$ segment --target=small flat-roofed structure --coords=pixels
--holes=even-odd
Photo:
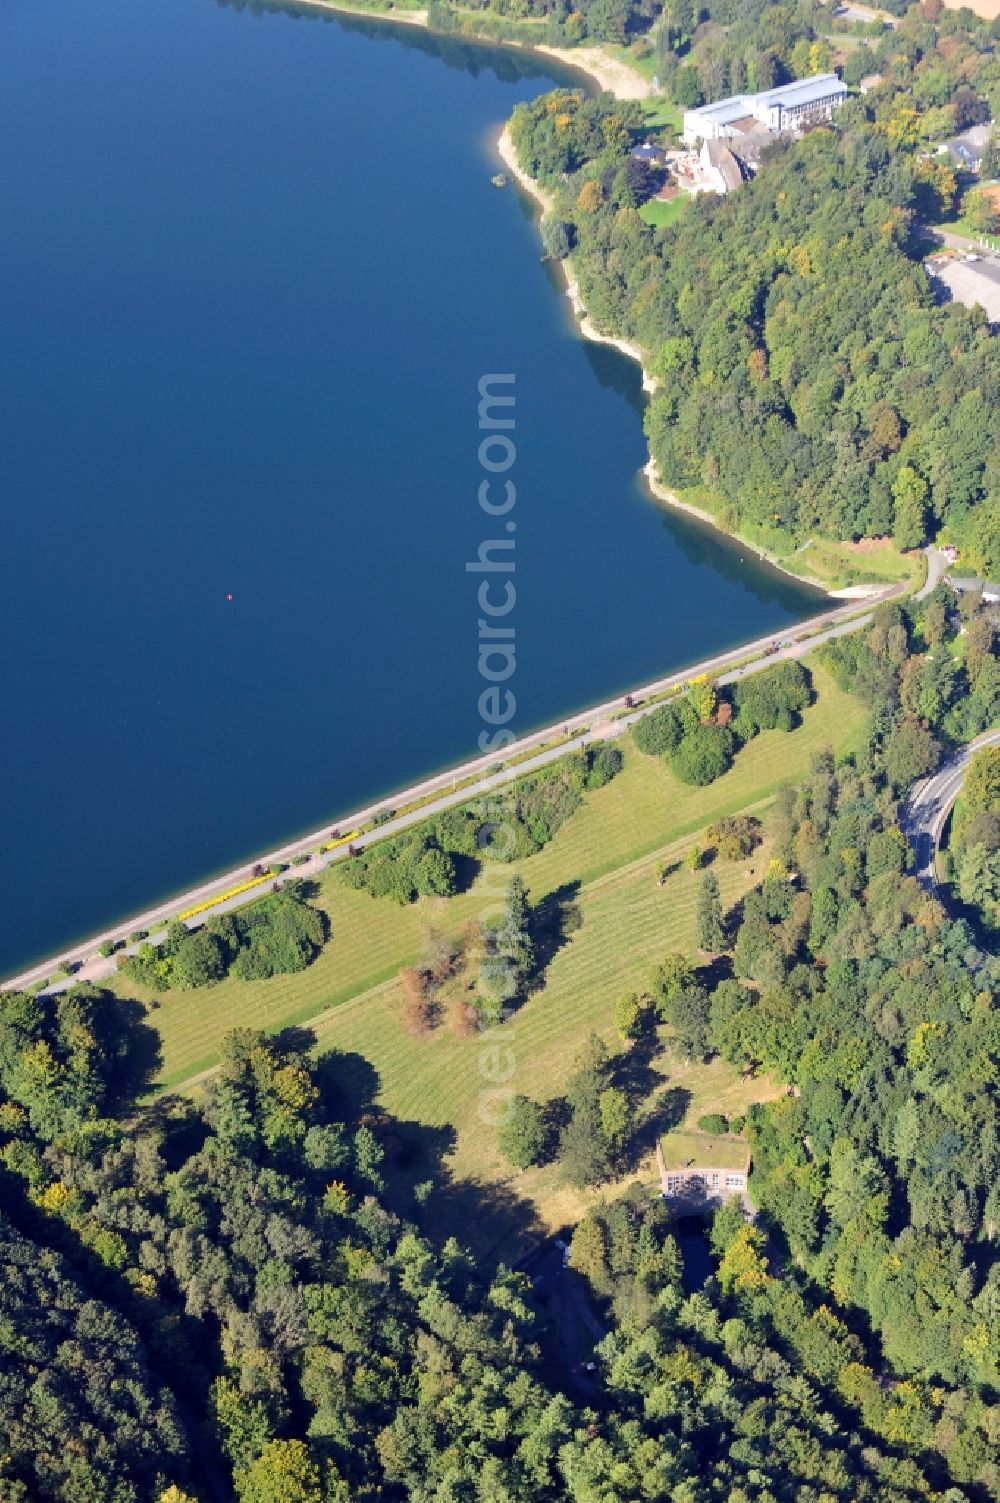
[[[964,258],[934,257],[927,264],[927,269],[932,278],[946,289],[950,298],[968,307],[981,306],[992,326],[1000,327],[1000,260],[978,255],[974,259]]]
[[[750,1169],[750,1149],[745,1139],[735,1134],[713,1134],[678,1129],[665,1134],[659,1144],[658,1158],[664,1195],[686,1201],[706,1203],[746,1194]]]

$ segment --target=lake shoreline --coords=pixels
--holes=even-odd
[[[487,753],[447,766],[410,786],[399,789],[334,822],[334,817],[264,853],[259,853],[181,892],[176,891],[147,909],[127,913],[111,927],[65,946],[57,953],[0,978],[0,990],[40,989],[50,995],[84,982],[98,983],[117,973],[118,956],[136,953],[140,941],[127,939],[130,931],[143,930],[154,944],[162,941],[167,923],[197,905],[198,915],[189,914],[188,928],[201,925],[209,909],[214,916],[253,901],[267,889],[265,877],[260,886],[247,882],[257,864],[266,872],[275,865],[283,867],[278,883],[317,876],[324,868],[377,841],[387,839],[449,807],[470,802],[589,745],[620,736],[665,697],[682,691],[689,681],[710,675],[722,683],[771,668],[785,659],[802,657],[833,637],[861,629],[872,617],[862,602],[849,601],[798,622],[786,624],[764,636],[671,671],[646,684],[594,704],[519,738],[500,755]],[[881,599],[894,598],[902,589],[896,585],[880,591]],[[99,948],[107,941],[118,947],[113,955],[101,956]],[[77,968],[70,974],[59,974],[68,964]],[[309,859],[296,865],[298,855]]]
[[[189,172],[169,256],[147,231],[162,207],[153,187],[128,177],[99,206],[97,225],[120,246],[176,267],[232,194],[232,208],[260,218],[254,267],[272,269],[287,248],[292,223],[310,250],[295,279],[271,288],[266,326],[258,330],[261,355],[245,361],[252,321],[237,315],[237,295],[217,307],[204,286],[206,321],[234,319],[202,352],[184,339],[170,340],[172,359],[161,368],[166,401],[147,431],[163,444],[168,463],[150,468],[147,506],[134,508],[134,473],[125,459],[118,463],[121,417],[109,399],[120,385],[118,367],[95,393],[86,430],[102,440],[108,419],[108,557],[122,584],[96,626],[80,645],[73,618],[93,590],[72,546],[60,560],[44,613],[52,662],[81,667],[65,677],[79,748],[103,749],[88,762],[85,784],[79,752],[75,775],[55,777],[26,737],[23,793],[8,825],[28,855],[20,866],[9,947],[11,966],[84,942],[106,922],[157,905],[191,881],[192,866],[213,876],[262,846],[326,823],[325,808],[354,807],[385,789],[395,789],[413,769],[445,767],[468,748],[459,732],[467,702],[459,675],[467,660],[455,653],[455,674],[435,674],[433,709],[428,713],[428,695],[407,673],[393,683],[393,711],[400,725],[412,720],[413,736],[372,746],[372,765],[365,766],[365,748],[375,740],[366,708],[376,699],[363,668],[389,649],[388,631],[369,648],[320,654],[325,693],[315,694],[316,668],[302,626],[336,643],[324,630],[333,620],[346,641],[372,598],[371,570],[336,566],[353,539],[376,529],[325,503],[366,483],[372,459],[367,441],[367,390],[354,400],[359,383],[330,338],[314,338],[315,308],[322,306],[342,348],[368,352],[373,314],[388,308],[398,252],[395,227],[409,217],[418,225],[425,206],[417,172],[391,194],[375,250],[349,258],[341,240],[342,202],[358,205],[366,226],[381,222],[366,201],[370,165],[350,131],[376,85],[388,119],[405,139],[411,80],[459,71],[457,108],[452,108],[448,76],[436,76],[424,95],[423,112],[435,117],[432,155],[454,156],[459,214],[480,217],[485,235],[496,235],[495,284],[507,296],[495,321],[500,342],[551,401],[542,432],[549,449],[571,479],[569,524],[552,507],[537,508],[538,545],[553,550],[553,590],[567,530],[575,526],[593,555],[596,584],[586,591],[577,572],[566,591],[567,607],[582,605],[581,621],[600,651],[592,660],[574,641],[568,641],[565,672],[553,675],[538,651],[525,677],[529,727],[586,704],[691,652],[746,641],[781,615],[818,610],[820,592],[796,588],[777,572],[764,579],[754,552],[724,547],[696,521],[671,525],[637,488],[647,446],[636,447],[637,367],[624,366],[611,355],[585,357],[540,264],[530,202],[501,197],[488,185],[496,131],[511,111],[510,88],[532,97],[561,83],[592,95],[595,84],[585,74],[523,56],[504,55],[494,40],[471,43],[361,23],[360,4],[345,0],[357,24],[332,12],[339,1],[272,11],[270,24],[248,25],[218,7],[172,6],[162,12],[162,54],[156,49],[155,74],[182,122],[188,115],[190,64],[196,54],[204,70],[194,95],[206,117],[232,134],[213,130],[204,172]],[[181,373],[193,404],[208,412],[210,393],[240,390],[244,366],[256,370],[246,398],[261,402],[268,423],[210,423],[211,475],[192,453],[174,461],[169,399]],[[127,65],[152,56],[143,19],[121,1],[106,116],[83,119],[86,160],[100,170],[100,149],[131,101],[116,88],[134,75]],[[301,535],[276,519],[264,548],[249,520],[254,505],[268,526],[278,491],[306,510],[314,494],[324,501],[319,517],[325,546],[304,561]],[[438,475],[440,395],[417,398],[426,387],[422,353],[413,361],[413,411],[429,438],[421,450],[421,475]],[[445,371],[459,373],[470,343],[461,320],[450,321],[454,295],[443,277],[441,313],[435,308],[423,331],[429,340],[451,339]],[[227,104],[244,88],[267,120],[271,154],[263,165],[239,147],[241,114]],[[43,752],[54,681],[33,699],[38,676],[25,654],[18,712]],[[150,316],[185,330],[190,311],[181,277],[158,277]],[[398,551],[408,581],[427,535],[427,519],[408,507],[392,534],[416,546]],[[191,560],[188,537],[204,512],[204,492],[219,499],[212,553]],[[275,405],[271,358],[290,394],[297,381],[322,395],[301,423],[292,403]],[[154,110],[134,120],[144,160],[164,148],[166,117]],[[447,624],[449,649],[466,620],[451,606],[428,602],[427,640]],[[238,295],[240,305],[258,307],[261,278],[220,272],[219,289]],[[315,798],[312,746],[326,739],[335,748],[326,796]],[[590,602],[621,600],[622,646],[594,621]],[[116,688],[96,692],[89,666],[122,645]],[[285,217],[260,213],[262,184],[272,176],[286,212],[308,204],[310,212]],[[342,422],[345,458],[331,441],[326,422],[336,390],[353,421]],[[433,259],[453,221],[443,210],[426,222],[426,255]],[[19,74],[45,78],[47,30],[40,21],[27,36],[37,73]],[[62,170],[52,187],[76,203],[76,159],[58,152]],[[386,464],[386,494],[405,495],[413,464]],[[81,20],[79,37],[92,66],[102,66],[108,48]],[[76,884],[65,861],[66,843],[89,854],[87,884]],[[465,382],[454,393],[456,455],[469,449],[458,423],[468,420]],[[428,549],[443,601],[451,597],[445,549]],[[536,629],[551,609],[547,590],[534,590],[526,619]],[[338,296],[331,283],[379,288],[375,309],[354,294]],[[362,108],[326,110],[331,95],[347,99],[350,71]],[[28,141],[32,151],[18,155],[35,168],[35,154],[48,168],[47,136]],[[331,90],[330,56],[359,59]],[[342,250],[349,276],[330,278],[329,245]],[[106,257],[108,306],[117,306],[116,257]],[[144,580],[129,560],[157,555],[156,578]],[[482,274],[474,264],[465,291],[478,308]],[[260,685],[273,686],[280,713],[268,716]],[[66,461],[52,471],[66,490],[76,482]],[[27,170],[21,186],[27,201],[41,179]],[[487,104],[473,100],[467,74],[487,92]],[[671,549],[667,591],[660,554],[666,540]],[[152,855],[136,850],[134,831],[141,828]],[[274,782],[272,768],[294,767],[298,774]],[[607,503],[624,493],[628,502],[618,517]],[[280,61],[273,89],[257,83]],[[133,334],[123,326],[122,354],[131,354]],[[26,442],[24,484],[35,484]],[[341,122],[341,130],[313,129],[319,120]],[[295,728],[308,706],[309,736]],[[38,275],[39,308],[45,311],[44,275]],[[166,715],[176,714],[174,734],[165,736]],[[67,938],[53,945],[53,919]],[[46,337],[60,338],[54,314]],[[107,738],[109,704],[117,733]],[[593,450],[580,435],[600,435]],[[458,517],[459,487],[449,490]],[[288,457],[275,436],[287,433]]]
[[[620,99],[642,99],[652,97],[652,86],[627,64],[608,55],[598,46],[575,49],[482,35],[441,32],[437,34],[499,47],[512,47],[552,59],[589,77],[600,88]],[[832,589],[816,575],[792,571],[778,556],[739,533],[726,531],[711,512],[683,500],[659,479],[652,454],[642,470],[643,481],[652,498],[665,505],[684,512],[754,553],[758,559],[799,584],[810,586],[831,599],[860,600],[876,596],[885,589],[886,581]],[[651,395],[656,389],[656,380],[646,366],[644,351],[630,339],[601,332],[591,320],[579,291],[579,285],[572,271],[571,257],[559,266],[580,334],[589,340],[611,346],[641,366],[643,391]],[[296,4],[331,13],[409,25],[431,31],[427,9],[394,11],[364,8],[337,0],[292,0]],[[508,123],[504,125],[496,142],[496,150],[511,176],[545,213],[552,209],[554,201],[546,189],[520,166],[510,135]]]
[[[751,550],[761,561],[801,584],[812,586],[832,599],[862,600],[883,592],[884,584],[861,585],[832,591],[814,576],[799,574],[786,567],[779,558],[738,533],[727,532],[710,512],[682,499],[659,479],[654,458],[650,455],[642,471],[645,486],[655,500],[689,515],[710,526],[715,532]],[[610,346],[639,364],[642,372],[642,388],[648,395],[656,391],[656,380],[645,364],[645,354],[634,341],[601,332],[589,317],[572,270],[571,257],[558,265],[582,338]],[[554,200],[551,194],[520,165],[508,125],[504,124],[496,144],[498,153],[509,173],[523,190],[534,200],[544,214],[553,210]]]
[[[588,314],[579,292],[579,285],[572,273],[571,257],[562,262],[556,263],[564,284],[565,295],[569,298],[581,335],[586,339],[611,346],[641,366],[643,390],[651,394],[656,388],[655,380],[645,367],[643,353],[637,345],[622,337],[606,334],[597,329]],[[554,201],[549,193],[520,166],[510,134],[509,125],[504,124],[496,143],[496,148],[501,159],[510,174],[524,190],[532,197],[545,213],[552,210]]]
[[[642,99],[652,96],[652,87],[643,77],[626,63],[609,55],[599,46],[572,48],[546,43],[535,43],[517,38],[495,38],[486,33],[469,33],[441,30],[431,26],[427,9],[398,10],[351,5],[348,0],[290,0],[291,4],[321,11],[421,28],[433,34],[457,40],[528,51],[554,60],[589,77],[600,90],[610,92],[620,99]]]

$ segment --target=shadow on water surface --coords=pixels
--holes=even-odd
[[[725,580],[752,591],[759,600],[796,608],[804,598],[814,597],[817,613],[829,602],[824,591],[789,576],[767,562],[754,547],[729,536],[710,523],[656,498],[643,471],[637,472],[633,484],[645,504],[652,506],[660,513],[664,527],[688,563],[713,570]],[[643,426],[650,398],[643,386],[642,369],[638,361],[609,344],[583,337],[566,292],[566,278],[563,269],[547,260],[543,263],[553,292],[563,300],[567,325],[581,342],[584,356],[598,385],[625,400]],[[518,195],[526,218],[538,218],[538,207],[526,193]]]
[[[346,33],[361,35],[379,42],[393,42],[435,58],[451,69],[464,72],[476,79],[489,71],[501,82],[509,83],[564,75],[578,84],[585,76],[555,60],[537,58],[527,50],[493,41],[461,39],[388,16],[371,18],[346,12],[325,11],[315,6],[298,4],[293,0],[213,0],[218,7],[248,13],[255,17],[283,13],[296,20],[305,20],[334,25]]]
[[[609,345],[590,340],[584,340],[585,356],[600,387],[613,391],[627,402],[642,422],[648,401],[642,385],[642,371],[638,362]]]

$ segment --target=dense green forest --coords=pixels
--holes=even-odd
[[[731,1205],[715,1218],[719,1289],[742,1283],[741,1315],[752,1309],[757,1329],[860,1408],[865,1424],[883,1437],[944,1454],[959,1479],[998,1488],[1000,1305],[997,1082],[1000,1043],[995,946],[1000,885],[1000,752],[988,746],[973,761],[959,809],[957,895],[967,906],[957,919],[917,882],[900,821],[900,800],[915,778],[935,768],[951,743],[996,722],[1000,709],[994,614],[941,588],[919,608],[884,607],[868,632],[840,639],[823,650],[828,666],[870,704],[872,713],[864,750],[840,767],[823,754],[802,786],[785,789],[764,819],[772,853],[763,882],[732,913],[711,915],[702,964],[671,954],[650,978],[650,994],[624,1010],[629,1037],[642,1038],[654,1009],[671,1027],[675,1048],[692,1059],[718,1055],[748,1073],[766,1067],[795,1088],[776,1103],[752,1107],[745,1128],[753,1153],[752,1195],[762,1214],[755,1231]],[[598,1296],[624,1321],[635,1297],[636,1220],[655,1215],[631,1198],[594,1210],[573,1236],[573,1259]],[[725,820],[708,832],[719,858],[738,857],[760,839],[751,819]],[[875,1339],[882,1361],[874,1366],[857,1338]],[[977,881],[966,891],[970,850]],[[903,1380],[887,1389],[885,1368]],[[618,1358],[619,1336],[606,1345]]]
[[[659,387],[648,404],[647,432],[660,477],[713,509],[724,528],[745,531],[783,554],[814,534],[846,539],[894,534],[901,546],[914,548],[943,529],[973,569],[988,571],[1000,563],[1000,349],[981,312],[934,304],[929,282],[912,244],[918,184],[913,163],[852,103],[841,108],[836,129],[815,130],[799,143],[772,147],[756,180],[722,199],[702,194],[675,225],[654,231],[637,214],[637,201],[648,189],[628,152],[640,124],[638,107],[559,91],[516,109],[510,129],[527,170],[555,185],[583,298],[599,327],[626,334],[643,348]]]
[[[940,1496],[928,1480],[925,1435],[912,1444],[910,1388],[868,1396],[861,1345],[840,1322],[785,1285],[783,1310],[804,1322],[799,1351],[760,1296],[767,1284],[755,1237],[736,1229],[712,1293],[685,1297],[667,1216],[637,1207],[612,1248],[613,1268],[633,1279],[628,1304],[601,1350],[602,1391],[584,1405],[549,1382],[531,1284],[523,1273],[479,1270],[453,1241],[437,1249],[382,1201],[380,1131],[340,1122],[333,1074],[257,1034],[234,1034],[205,1112],[176,1105],[130,1123],[86,1113],[109,1104],[102,1081],[91,1072],[87,1092],[69,1083],[87,1047],[79,1035],[95,1019],[77,998],[73,1028],[40,1021],[36,1004],[8,997],[3,1006],[4,1112],[3,1319],[3,1497],[117,1503],[237,1497],[250,1503],[317,1503],[365,1498],[462,1499],[826,1498],[905,1500]],[[963,1469],[979,1470],[976,1427],[962,1420]],[[862,1419],[857,1392],[873,1410]]]
[[[116,994],[84,984],[55,995],[0,994],[0,1503],[778,1503],[981,1503],[1000,1497],[1000,1137],[996,1107],[1000,1061],[1000,751],[976,756],[950,829],[948,905],[918,883],[902,823],[906,793],[954,747],[1000,720],[997,611],[941,585],[927,600],[880,608],[870,627],[826,645],[823,664],[870,712],[862,746],[839,764],[826,752],[766,809],[719,818],[689,855],[698,894],[698,954],[663,954],[644,992],[621,997],[610,1020],[618,1045],[592,1039],[543,1103],[518,1095],[498,1141],[518,1170],[552,1156],[591,1205],[568,1238],[595,1337],[591,1372],[569,1362],[537,1270],[481,1261],[438,1231],[446,1203],[473,1223],[485,1197],[517,1199],[515,1186],[455,1183],[447,1163],[448,1136],[388,1116],[365,1059],[314,1052],[308,1031],[231,1033],[217,1071],[197,1101],[149,1094],[159,1060],[148,1008],[126,998],[129,979],[163,992],[302,970],[330,936],[299,883],[190,932],[179,926],[123,964]],[[783,553],[809,536],[949,538],[975,570],[1000,567],[1000,360],[981,316],[934,303],[920,260],[919,221],[949,209],[957,184],[923,148],[1000,106],[996,26],[925,0],[894,31],[865,27],[843,69],[884,79],[828,128],[770,152],[757,179],[727,199],[694,202],[675,226],[654,231],[637,213],[654,184],[629,149],[647,131],[641,108],[562,89],[516,110],[511,130],[522,161],[557,197],[546,244],[571,256],[596,322],[640,342],[659,386],[647,410],[649,439],[662,479]],[[498,30],[540,16],[539,38],[646,46],[678,105],[831,66],[830,13],[814,3],[490,0],[482,21]],[[771,1075],[779,1095],[747,1113],[753,1220],[736,1200],[714,1213],[708,1282],[691,1293],[672,1207],[621,1176],[635,1164],[642,1059],[663,1024],[676,1057]],[[541,850],[623,761],[608,745],[517,784],[502,851],[467,809],[453,810],[347,864],[344,884],[403,903],[458,891],[483,849],[502,862]],[[636,724],[633,745],[696,785],[721,775],[736,749],[763,730],[789,729],[811,700],[809,671],[786,663],[726,690],[701,682]],[[477,934],[470,1028],[493,1025],[528,997],[548,954],[546,931],[515,873],[492,922]],[[723,909],[715,863],[748,858],[766,840],[768,859],[736,908]],[[456,30],[477,7],[432,0],[431,17]],[[427,1010],[423,974],[411,967],[411,1013]],[[445,937],[438,960],[444,974],[461,942]]]
[[[836,67],[852,89],[869,79],[866,101],[878,123],[890,126],[896,143],[939,140],[994,115],[1000,95],[1000,62],[997,51],[1000,27],[966,12],[944,10],[939,0],[929,0],[907,9],[905,2],[882,9],[906,14],[902,23],[891,29],[877,19],[867,23],[832,16],[826,5],[778,3],[733,4],[731,0],[694,7],[690,0],[672,0],[647,33],[638,15],[631,20],[637,59],[645,41],[654,52],[661,85],[683,108],[746,90],[755,91]]]
[[[963,786],[961,797],[953,819],[949,865],[959,898],[982,917],[994,929],[1000,929],[1000,790],[1000,747],[986,746],[975,753]]]
[[[497,36],[524,34],[523,21],[530,20],[533,32],[543,27],[546,38],[563,44],[592,43],[630,44],[641,57],[655,50],[662,76],[670,76],[672,56],[686,57],[692,45],[722,28],[733,33],[734,43],[747,43],[741,54],[734,45],[730,57],[741,56],[754,87],[765,88],[792,74],[797,64],[806,72],[809,58],[795,44],[804,40],[807,48],[838,24],[818,0],[801,0],[797,3],[775,3],[771,0],[711,0],[700,5],[691,0],[543,0],[430,0],[430,18],[433,25],[446,30],[481,30]],[[906,12],[908,0],[888,0],[883,9],[898,16]],[[718,76],[709,76],[712,84],[720,82]],[[738,77],[733,88],[743,87]],[[971,24],[967,16],[959,25]]]
[[[791,1090],[748,1115],[757,1224],[730,1202],[713,1224],[714,1273],[697,1294],[685,1289],[672,1212],[638,1188],[598,1204],[573,1235],[571,1256],[605,1327],[585,1389],[570,1375],[527,1273],[472,1260],[456,1242],[434,1236],[440,1197],[509,1193],[450,1182],[446,1167],[358,1090],[358,1061],[302,1053],[309,1036],[232,1033],[205,1101],[136,1103],[156,1067],[155,1038],[141,1007],[89,985],[52,997],[0,997],[1,1495],[13,1503],[212,1503],[346,1503],[346,1499],[596,1500],[977,1500],[998,1495],[1000,1319],[997,962],[981,949],[991,918],[985,907],[954,918],[912,878],[899,804],[913,778],[935,766],[951,740],[995,719],[1000,705],[994,613],[942,586],[920,605],[882,608],[870,629],[826,647],[827,666],[872,709],[864,747],[839,767],[827,755],[764,816],[721,819],[708,833],[720,860],[744,856],[767,834],[772,854],[759,885],[731,913],[706,907],[711,957],[665,956],[643,997],[615,1010],[625,1059],[657,1013],[682,1056],[720,1055],[746,1072],[766,1067]],[[592,1042],[566,1081],[561,1155],[574,1182],[613,1186],[635,1103],[611,1082],[613,1058]],[[991,758],[972,777],[961,827],[994,856],[1000,843],[1000,781]],[[744,735],[802,703],[802,678],[782,671],[738,695]],[[530,910],[515,878],[497,929],[497,958],[531,972]],[[512,1162],[533,1162],[546,1127],[535,1105],[520,1097],[505,1142]]]

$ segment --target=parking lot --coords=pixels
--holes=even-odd
[[[925,264],[932,279],[943,285],[953,299],[969,307],[980,305],[993,325],[1000,325],[1000,258],[986,254],[977,254],[974,260],[964,256],[934,256]]]

